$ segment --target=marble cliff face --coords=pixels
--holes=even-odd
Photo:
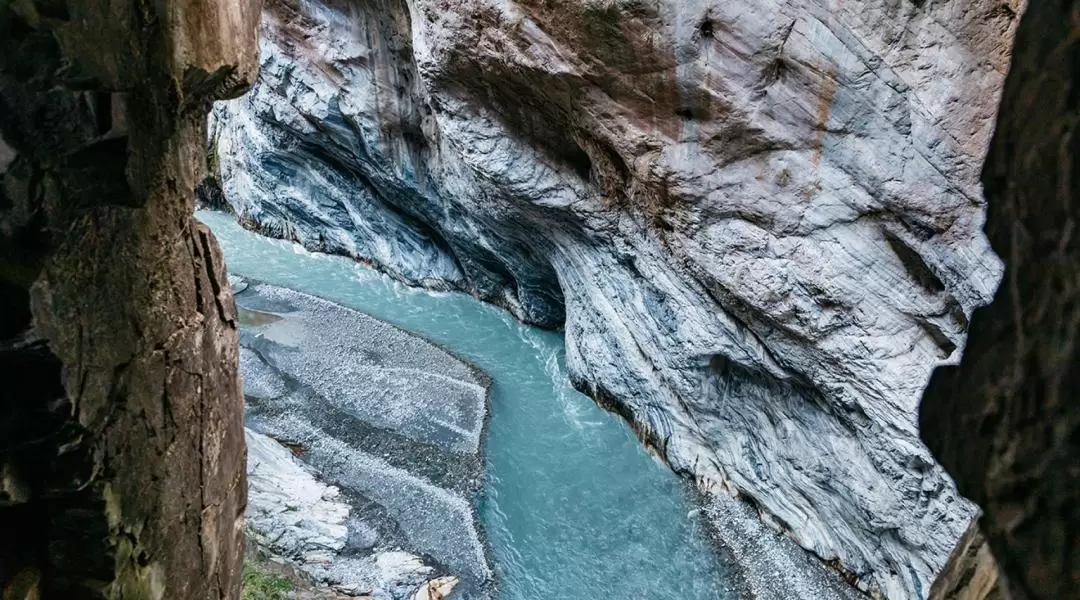
[[[975,513],[918,439],[916,406],[932,367],[958,359],[969,314],[992,297],[1002,269],[981,231],[985,210],[978,179],[1021,3],[1015,0],[842,2],[838,0],[374,0],[370,1],[270,0],[264,11],[261,80],[249,95],[214,109],[210,159],[216,178],[203,186],[207,199],[228,205],[247,225],[315,249],[352,256],[413,284],[465,290],[542,326],[565,326],[568,365],[578,386],[619,409],[677,470],[745,498],[804,547],[852,575],[860,588],[892,598],[922,598]]]

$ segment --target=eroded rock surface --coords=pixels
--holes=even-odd
[[[345,593],[383,600],[410,600],[457,586],[456,596],[464,600],[490,597],[493,577],[472,503],[482,486],[481,439],[487,421],[487,376],[427,341],[368,316],[324,300],[282,288],[233,278],[241,320],[241,368],[248,405],[250,502],[248,508],[248,527],[260,547],[292,561],[313,579]]]
[[[857,600],[866,597],[843,582],[836,572],[826,568],[783,533],[770,529],[750,506],[723,493],[716,493],[705,498],[703,509],[710,525],[710,532],[716,543],[727,550],[732,560],[731,572],[737,581],[741,599],[766,600],[785,600],[795,598],[821,600]]]
[[[266,547],[273,546],[277,553],[297,558],[305,565],[317,565],[329,563],[336,554],[344,548],[349,533],[345,524],[350,512],[350,506],[341,500],[338,488],[320,483],[312,472],[307,471],[285,446],[262,434],[246,429],[245,434],[248,450],[248,498],[246,527],[257,536],[259,545]]]
[[[420,590],[435,570],[419,557],[405,552],[391,550],[358,557],[340,555],[349,545],[351,535],[373,538],[378,534],[368,525],[350,520],[351,506],[343,500],[339,488],[322,484],[285,446],[262,434],[247,429],[245,435],[248,446],[248,500],[246,528],[255,544],[263,550],[289,561],[315,581],[342,593],[385,600],[410,599],[411,592]]]
[[[245,499],[243,409],[238,375],[236,316],[219,249],[210,231],[193,219],[196,183],[202,179],[207,115],[212,101],[241,94],[253,82],[258,67],[257,36],[261,2],[251,0],[65,1],[0,1],[0,382],[0,596],[5,599],[230,600],[238,597],[243,550],[242,513]]]
[[[214,111],[208,201],[228,204],[250,228],[374,264],[411,284],[462,289],[508,308],[525,321],[566,328],[568,365],[578,386],[619,408],[677,470],[696,476],[703,486],[751,498],[768,521],[867,589],[895,598],[923,598],[975,513],[919,440],[916,415],[920,393],[934,365],[956,360],[971,310],[991,299],[1002,269],[981,231],[984,209],[978,178],[1021,2],[798,1],[480,0],[385,0],[360,5],[274,0],[264,13],[262,78],[253,92]]]

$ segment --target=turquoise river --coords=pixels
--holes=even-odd
[[[265,238],[241,229],[229,215],[200,212],[198,217],[211,226],[222,246],[230,272],[317,295],[362,311],[433,340],[480,367],[493,378],[492,415],[486,445],[486,484],[478,512],[490,543],[499,580],[498,600],[713,600],[732,598],[686,483],[646,452],[625,422],[573,389],[567,377],[562,334],[521,324],[504,311],[458,293],[435,293],[409,288],[348,259],[310,253],[293,244]]]

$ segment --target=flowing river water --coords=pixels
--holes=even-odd
[[[486,444],[486,481],[478,513],[492,549],[499,585],[498,600],[726,600],[735,597],[729,578],[722,573],[690,490],[672,471],[647,454],[626,423],[572,388],[566,372],[562,334],[521,324],[504,311],[459,293],[434,293],[410,288],[350,260],[307,252],[294,244],[266,238],[242,229],[229,215],[200,211],[198,218],[210,225],[219,240],[230,272],[316,295],[359,310],[431,339],[487,372],[493,378],[492,412]]]

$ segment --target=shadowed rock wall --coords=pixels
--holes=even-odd
[[[0,382],[0,587],[4,598],[156,598],[181,599],[234,598],[238,593],[245,494],[242,401],[237,373],[236,316],[220,253],[210,232],[192,219],[195,186],[204,165],[205,115],[212,100],[238,95],[254,80],[258,64],[256,34],[260,3],[255,0],[72,1],[0,1]]]
[[[1006,261],[1005,278],[992,304],[975,312],[961,365],[937,369],[921,404],[922,437],[955,479],[960,491],[983,507],[982,528],[1007,575],[1015,598],[1080,598],[1080,238],[1076,232],[1080,213],[1080,1],[1048,0],[1031,3],[1023,17],[991,147],[982,176],[988,203],[987,232],[995,251]]]
[[[977,522],[973,522],[952,553],[948,562],[939,574],[930,591],[929,600],[1008,600],[1007,591],[1001,571],[982,532],[978,527]]]

